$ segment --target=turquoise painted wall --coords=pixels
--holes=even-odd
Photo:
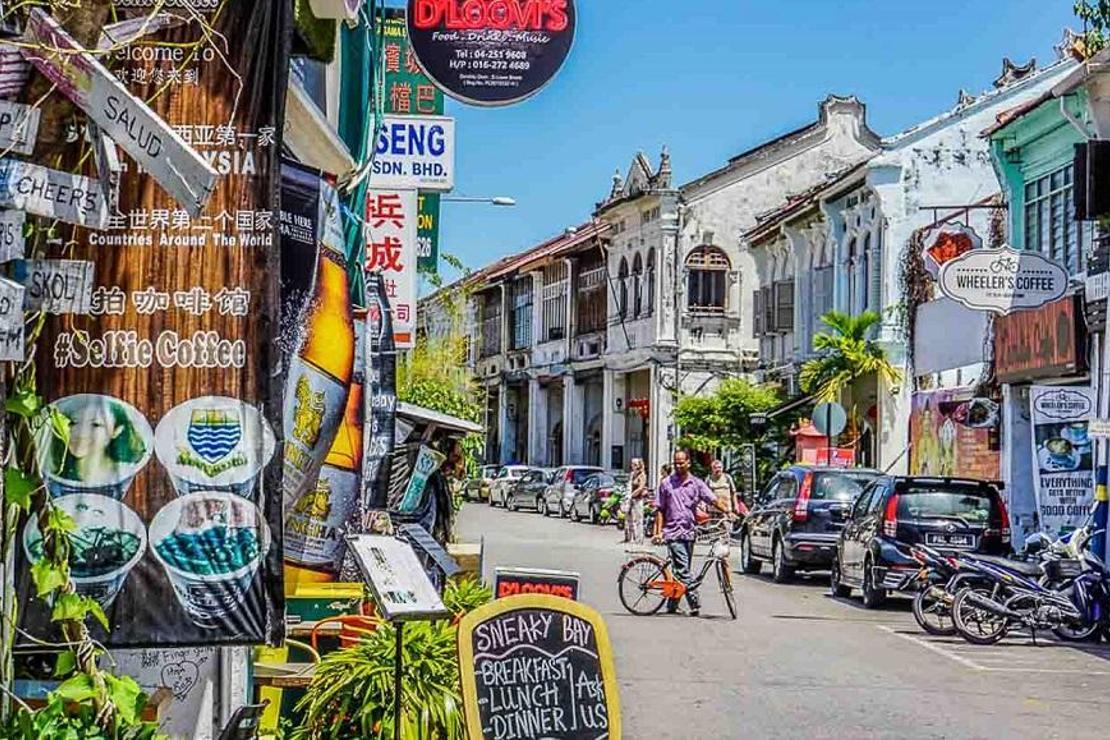
[[[1050,98],[991,135],[991,152],[1009,207],[1011,247],[1025,249],[1024,221],[1025,205],[1025,183],[1071,164],[1074,154],[1074,145],[1087,139],[1061,112],[1059,98]],[[1085,121],[1087,113],[1087,98],[1084,89],[1063,98],[1064,103],[1076,120]]]

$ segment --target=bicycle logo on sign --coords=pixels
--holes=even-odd
[[[1013,274],[1018,272],[1019,268],[1019,260],[1014,257],[1008,256],[998,256],[990,265],[991,272],[997,274],[1005,272]]]

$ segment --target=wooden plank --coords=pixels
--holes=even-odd
[[[23,310],[40,311],[52,314],[88,314],[91,310],[91,299],[94,282],[94,263],[82,260],[20,260],[15,263],[15,277],[26,289],[23,302]]]
[[[21,361],[25,358],[24,323],[23,305],[25,289],[23,285],[0,276],[0,361]]]
[[[25,237],[23,231],[27,215],[22,211],[14,210],[0,210],[0,264],[22,258],[25,253]]]
[[[0,100],[0,151],[29,155],[33,153],[41,117],[41,109],[8,100]]]
[[[93,56],[87,52],[50,16],[39,8],[30,10],[24,41],[35,46],[22,48],[25,57],[64,94],[83,110],[134,159],[193,217],[198,217],[215,189],[218,174],[196,150],[191,147],[163,120],[142,101],[132,95],[122,83]]]
[[[110,216],[98,181],[78,175],[53,170],[23,161],[0,157],[0,207],[19,209],[34,214],[96,229],[104,229]]]

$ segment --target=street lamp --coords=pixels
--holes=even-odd
[[[502,196],[494,197],[477,197],[455,196],[444,196],[441,200],[447,202],[472,203],[487,203],[494,206],[505,207],[512,207],[516,205],[516,200],[511,197]]]

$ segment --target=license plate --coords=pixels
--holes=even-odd
[[[968,534],[956,534],[926,533],[926,544],[944,547],[963,548],[973,548],[975,545],[975,539],[974,535]]]

